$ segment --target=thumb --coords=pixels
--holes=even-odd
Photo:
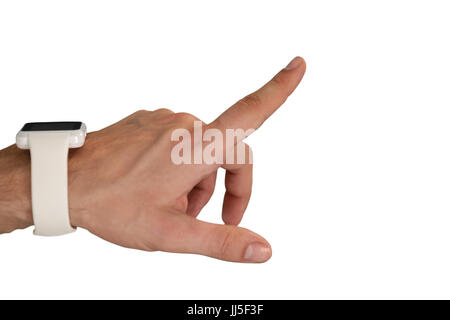
[[[245,228],[229,225],[214,224],[198,220],[183,213],[165,216],[170,220],[170,230],[165,240],[159,250],[170,252],[200,254],[222,260],[236,262],[259,263],[267,261],[271,257],[272,253],[270,244],[262,237],[255,233]]]

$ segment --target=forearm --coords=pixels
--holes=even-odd
[[[5,233],[13,231],[17,229],[23,229],[33,224],[32,220],[31,199],[30,176],[30,157],[29,152],[19,149],[14,145],[0,151],[0,233]]]

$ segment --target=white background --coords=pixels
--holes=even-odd
[[[268,263],[257,265],[233,264],[199,256],[141,252],[112,245],[82,230],[70,235],[51,239],[32,236],[32,228],[0,236],[0,298],[235,298],[450,298],[450,150],[450,84],[449,7],[446,1],[157,1],[0,1],[0,147],[13,144],[15,135],[25,121],[84,120],[90,130],[100,129],[141,108],[154,109],[162,107],[189,112],[208,122],[236,100],[259,87],[297,54],[307,60],[307,72],[299,88],[280,110],[247,140],[254,150],[255,169],[254,193],[242,225],[264,235],[273,245],[273,257]],[[219,175],[215,196],[200,215],[201,219],[219,222],[223,190],[223,175]]]

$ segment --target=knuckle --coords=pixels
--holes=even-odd
[[[191,114],[184,112],[178,112],[180,113],[175,113],[175,116],[177,120],[184,122],[192,122],[196,120],[197,120],[197,118]]]
[[[249,117],[255,121],[254,128],[257,129],[264,121],[267,116],[266,115],[263,106],[263,101],[260,95],[256,92],[241,99],[239,103],[239,107],[243,109],[245,113],[247,113]]]
[[[231,246],[232,247],[234,235],[234,229],[230,228],[223,234],[221,241],[220,239],[220,242],[219,257],[223,259],[227,257],[229,254]]]
[[[254,108],[258,107],[261,103],[261,99],[259,95],[257,93],[253,93],[249,95],[248,95],[240,100],[240,104],[245,106],[246,107],[250,108]]]
[[[152,112],[165,113],[173,113],[173,111],[169,109],[165,108],[159,108],[154,111]]]
[[[124,120],[126,124],[136,127],[141,127],[143,124],[143,120],[149,112],[149,111],[142,109],[135,112],[126,118]]]
[[[141,109],[137,111],[132,115],[139,116],[144,115],[148,113],[150,111],[143,109]]]
[[[205,124],[192,114],[181,112],[182,113],[177,113],[173,114],[174,123],[177,127],[181,127],[186,129],[192,134],[194,133],[194,129],[196,125],[199,126],[195,123],[198,121],[202,122],[201,123],[202,128]]]
[[[228,184],[227,187],[226,194],[234,198],[249,199],[251,195],[251,186],[250,184],[250,189],[248,184],[240,186],[235,185],[237,184],[230,185],[232,184]]]
[[[278,87],[282,87],[286,85],[287,81],[285,76],[284,78],[282,73],[280,73],[276,75],[271,79],[271,83],[276,86]]]
[[[154,113],[171,113],[172,115],[173,111],[167,108],[159,108],[155,110],[154,109]]]

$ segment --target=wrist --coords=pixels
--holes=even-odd
[[[17,148],[15,144],[0,151],[0,234],[11,232],[17,229],[23,229],[33,225],[31,197],[31,164],[29,151]],[[79,203],[77,194],[71,194],[70,190],[76,180],[77,172],[70,170],[72,160],[69,163],[69,211],[71,224],[75,227],[82,226],[81,218],[84,211]]]
[[[89,191],[87,186],[82,182],[86,180],[85,170],[86,168],[86,146],[88,143],[88,137],[92,134],[87,134],[85,145],[82,148],[70,149],[68,159],[68,190],[69,210],[70,222],[73,227],[81,227],[86,228],[86,222],[88,214],[87,211],[88,206],[85,199],[88,198]]]
[[[27,228],[33,224],[31,204],[30,157],[29,152],[19,149],[14,145],[0,151],[0,233],[11,232],[17,229]]]

